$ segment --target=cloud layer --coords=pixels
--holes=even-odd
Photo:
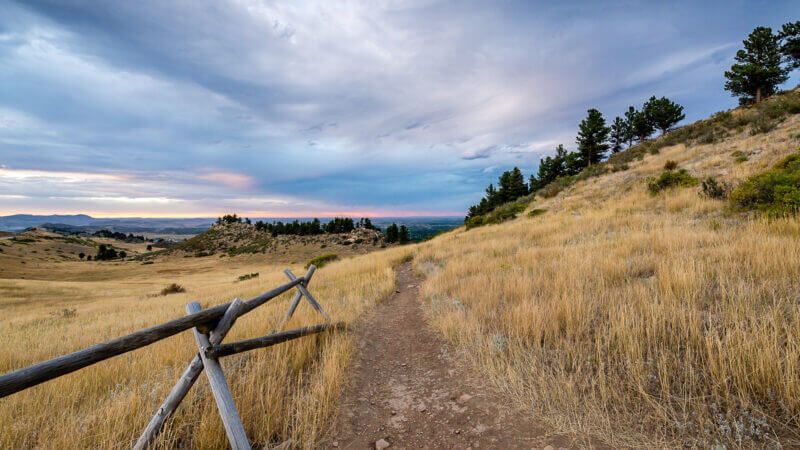
[[[321,215],[325,213],[416,214],[461,213],[499,172],[516,164],[528,173],[560,142],[572,148],[577,124],[590,106],[612,116],[654,94],[671,96],[686,106],[689,120],[735,105],[722,89],[722,74],[743,38],[755,25],[777,25],[791,19],[792,2],[703,4],[623,1],[609,3],[453,2],[419,1],[265,2],[255,0],[146,2],[31,1],[11,3],[0,2],[0,212],[87,212],[110,215],[205,215],[234,210],[251,215]]]

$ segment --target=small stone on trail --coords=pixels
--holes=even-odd
[[[552,445],[548,445],[544,447],[543,450],[555,450],[555,449]]]
[[[425,404],[421,402],[417,407],[417,410],[420,412],[425,412],[427,408]]]
[[[397,413],[397,411],[393,410],[391,411],[391,415],[396,415]]]
[[[400,293],[400,290],[399,289],[394,292],[396,293]]]
[[[469,401],[472,397],[470,394],[463,394],[458,398],[458,402],[462,404],[463,404]]]
[[[460,430],[455,430],[455,434],[460,434]]]
[[[338,445],[338,441],[334,441],[333,443],[332,441],[332,447],[338,447],[339,443]]]
[[[387,448],[391,445],[386,441],[387,440],[381,439],[375,442],[375,449],[378,450],[382,450]]]

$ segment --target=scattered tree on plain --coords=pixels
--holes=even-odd
[[[104,244],[100,244],[96,255],[94,259],[99,261],[116,259],[119,256],[116,250],[111,247]]]

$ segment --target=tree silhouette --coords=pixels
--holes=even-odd
[[[777,86],[784,82],[788,79],[788,69],[781,67],[781,49],[779,37],[773,33],[770,27],[757,27],[750,34],[747,39],[743,41],[744,49],[740,49],[735,56],[736,63],[731,66],[730,70],[723,73],[727,81],[724,88],[739,98],[740,104],[757,103],[776,92]]]
[[[628,132],[626,123],[621,117],[617,116],[611,126],[610,136],[611,142],[611,149],[612,153],[618,153],[622,148],[623,143],[627,141]]]
[[[600,112],[596,109],[592,108],[587,111],[587,118],[580,123],[578,135],[576,139],[580,156],[583,163],[586,167],[590,166],[601,161],[609,146],[607,142],[610,129],[606,125],[605,120]]]
[[[787,61],[789,69],[793,69],[800,68],[800,21],[792,23],[787,23],[782,26],[782,29],[777,36],[783,41],[780,49]]]
[[[682,106],[664,97],[657,99],[654,95],[642,106],[646,116],[653,126],[662,131],[662,135],[664,134],[675,125],[685,118]]]

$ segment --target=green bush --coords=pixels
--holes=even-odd
[[[326,254],[312,258],[306,266],[307,269],[312,264],[318,268],[321,268],[328,263],[334,261],[338,259],[338,255],[330,253],[331,254]]]
[[[530,211],[529,211],[527,215],[530,218],[536,217],[545,213],[546,211],[547,213],[547,209],[534,209]]]
[[[664,170],[671,171],[677,169],[677,165],[678,166],[676,162],[672,160],[667,160],[664,166]]]
[[[484,225],[484,217],[482,216],[476,216],[470,218],[465,221],[465,226],[466,230],[470,230],[470,229]]]
[[[760,211],[770,216],[776,216],[795,215],[800,207],[800,151],[787,157],[776,164],[774,168],[762,173],[749,177],[736,188],[731,194],[731,204],[734,209],[743,210],[755,210]]]
[[[702,194],[708,198],[717,199],[721,199],[726,198],[730,189],[729,184],[722,182],[718,182],[714,177],[708,177],[702,181]]]
[[[681,169],[677,171],[664,171],[659,177],[648,179],[648,188],[650,193],[654,195],[670,187],[687,187],[696,185],[700,182],[698,179],[690,175],[686,169]]]
[[[497,224],[516,218],[517,215],[525,210],[531,200],[528,195],[521,200],[504,204],[499,206],[486,215],[481,216],[477,216],[470,218],[465,221],[465,226],[467,230],[484,225]]]
[[[248,274],[240,275],[237,280],[239,281],[243,281],[259,277],[259,273],[250,273]]]

